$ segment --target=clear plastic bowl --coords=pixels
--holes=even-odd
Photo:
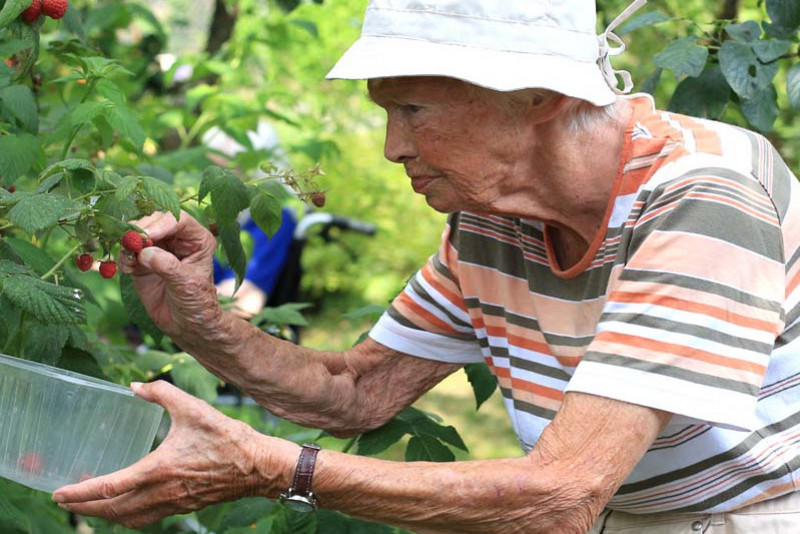
[[[41,491],[51,492],[62,486],[115,471],[136,462],[150,451],[163,414],[163,408],[134,396],[130,389],[88,376],[0,354],[0,476]]]

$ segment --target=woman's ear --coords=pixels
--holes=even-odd
[[[533,122],[538,124],[547,122],[553,119],[561,113],[567,106],[570,100],[567,96],[556,92],[548,91],[545,93],[537,93],[533,95],[529,110],[530,117]]]

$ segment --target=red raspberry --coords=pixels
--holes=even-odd
[[[85,253],[76,257],[75,261],[77,266],[80,270],[85,272],[89,270],[92,266],[94,262],[92,255],[87,253]]]
[[[26,453],[19,458],[18,463],[18,467],[27,473],[37,475],[41,473],[44,467],[44,461],[42,457],[35,453]]]
[[[53,19],[59,19],[63,17],[67,10],[68,6],[68,0],[41,0],[42,10],[46,16],[48,16]]]
[[[143,244],[143,248],[146,248],[154,246],[154,241],[150,238],[148,237],[144,239]]]
[[[320,208],[324,207],[326,201],[326,197],[324,192],[320,191],[316,191],[311,194],[311,200],[314,206]]]
[[[142,250],[144,244],[142,236],[138,232],[134,230],[128,230],[121,239],[121,243],[124,248],[132,253],[137,254]]]
[[[113,278],[116,273],[117,269],[116,262],[112,261],[104,261],[100,263],[99,272],[103,278],[108,279]]]
[[[214,237],[219,236],[219,233],[218,228],[216,223],[211,223],[209,226],[209,230]]]
[[[30,6],[26,10],[22,12],[21,16],[23,20],[29,23],[33,23],[40,17],[42,10],[42,0],[33,0]]]
[[[11,185],[6,188],[9,192],[10,193],[14,193],[16,189],[14,185]]]

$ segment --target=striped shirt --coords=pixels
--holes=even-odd
[[[626,131],[623,159],[602,229],[581,261],[565,271],[557,265],[546,226],[536,221],[466,212],[450,215],[438,253],[417,273],[372,330],[370,336],[388,347],[411,355],[453,363],[486,362],[497,379],[509,416],[524,450],[529,451],[561,405],[565,391],[584,392],[667,411],[675,415],[607,506],[632,513],[677,512],[724,512],[795,490],[800,470],[800,240],[800,186],[772,146],[760,135],[728,125],[654,110],[652,99],[638,94],[630,99],[634,112]]]

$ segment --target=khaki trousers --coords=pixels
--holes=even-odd
[[[613,533],[636,534],[696,534],[700,533],[715,534],[800,534],[800,490],[793,493],[754,504],[728,513],[712,514],[672,514],[668,513],[650,514],[633,514],[617,511],[604,510],[588,534],[609,534]]]

